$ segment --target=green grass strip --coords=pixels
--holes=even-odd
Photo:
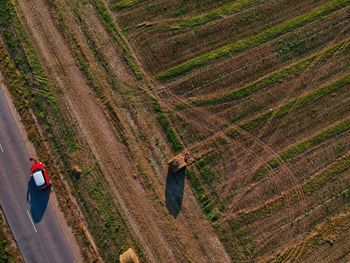
[[[312,56],[304,60],[292,65],[277,72],[275,72],[268,76],[258,80],[253,83],[246,86],[241,89],[235,90],[224,95],[219,97],[207,100],[200,100],[193,102],[193,105],[201,107],[206,106],[215,106],[220,104],[229,102],[240,99],[245,98],[254,93],[286,78],[301,72],[315,61],[323,61],[333,56],[339,49],[348,50],[350,46],[349,40],[348,39],[333,47],[326,50],[321,53]],[[344,43],[346,45],[344,48]]]
[[[155,98],[151,98],[152,102],[152,106],[155,112],[156,112],[157,118],[160,124],[164,131],[173,151],[178,154],[182,149],[183,151],[183,146],[174,130],[173,129],[171,125],[169,120],[158,102]]]
[[[114,4],[112,4],[111,8],[116,11],[126,8],[132,7],[133,6],[139,3],[140,2],[142,1],[140,0],[121,0]]]
[[[138,80],[142,80],[144,78],[142,73],[138,67],[130,53],[130,51],[119,32],[107,8],[104,3],[100,0],[91,0],[91,1],[104,23],[107,30],[118,45],[121,48],[122,52],[123,58]]]
[[[350,0],[334,0],[326,4],[319,6],[310,12],[292,19],[288,21],[275,26],[258,34],[233,43],[210,52],[206,53],[167,70],[159,74],[156,78],[162,81],[167,81],[175,77],[190,71],[194,69],[231,54],[263,43],[267,41],[280,36],[286,33],[304,25],[322,19],[326,16],[350,3]]]
[[[293,108],[298,108],[322,97],[331,93],[339,90],[350,84],[350,75],[349,75],[330,84],[330,85],[323,87],[308,94],[303,97],[298,98],[290,101],[274,111],[270,111],[259,116],[259,117],[255,118],[240,126],[241,129],[248,131],[255,129],[267,123],[270,117],[280,117],[286,114]],[[238,129],[233,129],[226,133],[231,139],[235,137],[240,133]]]
[[[282,163],[284,161],[291,159],[300,154],[328,140],[332,138],[340,135],[349,130],[350,130],[350,119],[347,119],[339,124],[324,130],[315,136],[309,139],[302,142],[301,143],[286,150],[281,154],[279,158],[275,158],[271,160],[266,164],[258,168],[257,172],[254,175],[253,180],[255,180],[270,170],[279,167]]]
[[[302,191],[304,195],[308,196],[319,190],[327,184],[330,180],[336,180],[339,175],[344,172],[350,168],[350,155],[332,165],[327,169],[319,174],[318,174],[308,181],[301,186],[301,189],[294,189],[290,192],[275,200],[269,203],[264,206],[243,215],[239,220],[241,222],[245,224],[250,224],[264,217],[271,215],[275,213],[284,206],[288,203],[300,199],[300,191]]]
[[[188,171],[187,174],[189,180],[193,189],[194,189],[196,196],[199,201],[201,205],[202,209],[207,216],[210,221],[213,222],[217,220],[218,219],[218,215],[216,210],[213,204],[207,196],[203,187],[200,179],[196,173],[192,171]],[[197,164],[197,168],[199,168],[200,170],[200,168]]]
[[[182,21],[177,24],[172,26],[171,28],[174,29],[179,29],[193,27],[197,26],[216,20],[221,19],[223,16],[232,14],[237,12],[244,8],[246,8],[265,1],[267,0],[239,0],[225,5],[219,8],[207,13],[201,14],[197,16],[182,20]]]

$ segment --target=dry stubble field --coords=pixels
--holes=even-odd
[[[133,247],[144,262],[349,262],[350,200],[350,0],[306,0],[302,1],[268,0],[203,1],[143,0],[88,0],[82,1],[52,0],[2,0],[0,11],[0,68],[34,144],[40,148],[40,141],[47,141],[49,148],[41,158],[52,163],[54,178],[62,208],[82,247],[82,254],[87,261],[112,261],[129,247]],[[167,175],[167,160],[185,148],[196,159],[184,175]],[[33,118],[37,120],[41,132],[33,124]],[[71,196],[65,196],[66,189],[70,190]]]
[[[350,243],[344,239],[349,230],[349,211],[350,89],[349,50],[350,44],[349,1],[188,1],[180,6],[170,1],[141,1],[109,1],[110,6],[143,67],[148,75],[158,81],[154,88],[183,144],[196,159],[188,174],[193,190],[232,260],[239,262],[265,261],[270,262],[348,262]]]

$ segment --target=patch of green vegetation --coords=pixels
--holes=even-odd
[[[301,37],[297,35],[291,35],[288,39],[284,40],[279,44],[278,51],[279,55],[282,59],[286,61],[292,59],[292,58],[300,56],[306,53],[310,47],[307,44],[307,39]]]
[[[300,191],[307,196],[312,194],[316,191],[320,189],[330,181],[332,180],[336,180],[339,175],[344,172],[350,169],[350,156],[346,156],[336,162],[323,172],[316,174],[310,180],[303,184],[300,188],[294,189],[287,193],[281,197],[259,208],[248,213],[242,215],[239,221],[245,224],[250,224],[262,218],[273,214],[288,203],[296,201],[300,198]]]
[[[218,176],[204,160],[205,159],[201,159],[197,162],[197,166],[200,172],[202,177],[205,184],[211,187],[213,184],[215,180]]]
[[[127,8],[131,7],[141,2],[141,0],[120,0],[115,3],[111,5],[111,8],[116,11]]]
[[[242,256],[246,259],[250,257],[254,252],[256,249],[256,244],[252,236],[252,234],[250,230],[239,222],[235,221],[231,221],[229,224],[232,232],[234,234],[237,241],[241,256],[242,258]]]
[[[175,17],[179,17],[184,15],[188,12],[186,8],[187,7],[184,7],[176,9],[175,13]]]
[[[204,188],[202,187],[203,183],[202,183],[200,178],[199,177],[194,171],[188,170],[187,175],[191,184],[192,188],[195,192],[197,199],[200,202],[202,209],[207,216],[210,221],[214,222],[218,220],[218,215],[216,209],[205,192]]]
[[[252,130],[263,125],[267,123],[267,122],[273,114],[273,113],[274,112],[270,111],[244,124],[240,126],[242,129],[247,130],[247,131]]]
[[[103,2],[104,1],[98,0],[90,0],[100,16],[107,30],[112,37],[116,42],[120,48],[122,52],[123,57],[125,61],[132,71],[138,80],[142,80],[144,78],[142,73],[137,65],[134,60],[131,54],[129,49],[126,44],[122,36],[119,32],[107,8]]]
[[[224,16],[236,13],[245,8],[264,2],[264,0],[237,0],[232,3],[227,4],[215,10],[197,16],[182,20],[182,21],[171,27],[173,29],[179,29],[193,27],[197,26],[216,20],[220,19]]]
[[[306,14],[297,17],[268,29],[258,34],[230,44],[213,51],[208,52],[165,71],[159,74],[156,78],[162,81],[166,81],[190,71],[194,69],[234,53],[239,52],[263,43],[274,38],[278,37],[299,27],[322,19],[326,16],[345,6],[350,3],[350,0],[334,0],[318,7]]]
[[[152,102],[152,106],[155,112],[156,112],[157,118],[160,124],[163,129],[172,149],[175,153],[179,153],[182,149],[183,151],[183,146],[173,128],[172,127],[168,118],[161,107],[159,103],[155,98],[151,98]]]

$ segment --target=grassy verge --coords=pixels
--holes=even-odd
[[[318,54],[312,56],[306,59],[296,63],[281,70],[273,73],[246,86],[242,88],[228,93],[222,96],[214,98],[207,100],[198,100],[192,103],[195,106],[203,107],[208,106],[215,106],[224,103],[230,102],[248,97],[248,96],[269,86],[275,83],[277,83],[287,78],[297,74],[301,72],[309,66],[316,62],[322,62],[333,56],[335,53],[339,52],[343,53],[348,51],[350,47],[349,38],[333,47],[326,50]]]
[[[257,209],[242,215],[239,221],[245,224],[250,224],[261,218],[272,215],[288,203],[296,201],[300,198],[300,191],[302,191],[304,195],[308,196],[312,194],[327,184],[329,181],[334,180],[342,173],[350,169],[350,156],[347,156],[342,159],[336,162],[325,170],[319,173],[318,173],[300,187],[302,189],[294,189],[287,193],[281,197]]]
[[[0,210],[0,262],[5,263],[12,263],[10,262],[17,263],[24,262],[13,236],[8,226],[4,216],[2,210]]]
[[[142,73],[138,67],[130,53],[130,51],[123,39],[116,26],[107,8],[104,3],[100,0],[90,0],[100,16],[105,26],[105,27],[109,33],[116,42],[120,48],[121,49],[124,60],[134,74],[138,80],[142,80],[144,78]]]
[[[210,52],[206,53],[165,71],[159,74],[156,78],[162,81],[167,81],[201,66],[205,65],[213,61],[229,55],[233,53],[239,52],[263,43],[267,41],[280,36],[297,28],[315,21],[321,20],[326,16],[345,6],[350,3],[350,0],[334,0],[326,4],[319,6],[310,12],[292,19],[288,21],[275,26],[258,34],[233,43]]]
[[[64,117],[56,90],[49,83],[39,62],[38,56],[33,47],[21,23],[17,17],[13,7],[8,1],[0,1],[0,12],[4,12],[0,16],[1,32],[7,47],[1,49],[0,70],[3,74],[14,101],[16,107],[19,112],[31,140],[36,148],[39,156],[49,167],[58,197],[67,217],[68,223],[72,225],[86,261],[90,262],[97,259],[92,251],[88,240],[85,236],[81,223],[76,217],[80,217],[69,202],[67,191],[62,185],[60,172],[68,182],[73,194],[78,202],[96,242],[101,255],[107,260],[114,260],[116,255],[120,254],[126,249],[131,246],[138,248],[138,244],[132,239],[128,228],[122,218],[114,202],[107,183],[104,179],[101,171],[96,163],[91,164],[94,159],[86,146],[86,142],[77,137],[68,119]],[[42,137],[30,114],[32,109],[43,131]],[[77,164],[82,165],[82,172],[78,172],[75,168]],[[46,139],[50,145],[51,153],[45,146]],[[57,167],[55,163],[58,163],[62,170]],[[87,159],[90,165],[85,164]]]
[[[239,129],[241,129],[248,131],[255,129],[267,123],[271,117],[280,117],[287,114],[292,108],[299,108],[304,105],[308,104],[318,99],[331,93],[339,90],[345,87],[350,84],[350,76],[347,76],[338,80],[327,86],[318,89],[304,96],[290,101],[285,104],[279,108],[273,111],[270,111],[259,116],[253,119],[242,125],[238,129],[234,129],[228,132],[227,135],[232,138],[236,137],[239,133]]]
[[[238,0],[231,3],[227,4],[217,9],[211,11],[207,13],[201,14],[191,18],[185,19],[176,24],[171,26],[172,29],[178,29],[189,28],[197,26],[208,23],[212,21],[220,19],[224,16],[230,15],[236,13],[245,8],[264,2],[266,0]]]
[[[117,11],[123,9],[131,7],[141,2],[141,0],[118,0],[117,3],[112,4],[112,6],[111,6],[113,10]]]
[[[280,157],[271,160],[266,164],[258,168],[258,169],[254,175],[253,180],[257,180],[257,179],[265,174],[269,171],[278,167],[283,163],[281,162],[291,159],[296,156],[324,142],[337,136],[338,136],[347,131],[350,130],[350,119],[347,119],[339,124],[329,128],[321,132],[315,136],[296,145],[288,149],[281,153]]]

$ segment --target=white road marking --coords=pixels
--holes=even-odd
[[[1,152],[4,152],[2,145],[0,143],[0,148]]]
[[[31,216],[28,210],[26,210],[30,220],[32,224],[35,231],[36,233],[37,231],[37,230],[35,226]]]

